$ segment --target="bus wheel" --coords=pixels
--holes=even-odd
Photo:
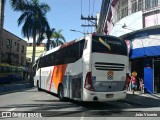
[[[61,84],[58,88],[58,96],[60,101],[64,101],[64,95],[63,86]]]
[[[39,82],[37,80],[37,87],[38,91],[41,91],[41,88],[39,86]]]

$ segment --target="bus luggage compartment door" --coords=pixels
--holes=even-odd
[[[72,98],[81,99],[82,97],[82,79],[80,78],[73,78],[72,81]]]

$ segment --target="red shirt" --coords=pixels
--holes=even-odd
[[[137,82],[135,77],[133,76],[131,77],[132,81],[132,84],[135,84]]]

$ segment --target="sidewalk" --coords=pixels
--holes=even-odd
[[[127,102],[131,104],[135,104],[143,106],[147,106],[158,107],[159,106],[160,108],[160,93],[154,94],[147,94],[141,93],[138,91],[136,91],[134,95],[129,91],[127,93],[127,98],[126,96],[125,102]]]
[[[13,83],[7,84],[0,84],[0,95],[5,94],[7,93],[5,92],[14,92],[18,90],[23,90],[24,89],[34,87],[31,85],[32,84],[28,82],[30,81],[18,81]]]

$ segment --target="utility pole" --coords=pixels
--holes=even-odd
[[[92,16],[85,17],[84,18],[82,14],[81,16],[81,20],[86,20],[90,22],[92,24],[84,25],[83,24],[80,26],[85,27],[93,27],[97,28],[97,18]]]

